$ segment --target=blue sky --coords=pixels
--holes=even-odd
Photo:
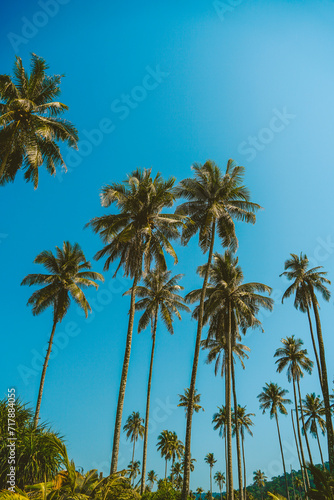
[[[83,227],[91,218],[106,212],[99,204],[99,191],[104,184],[121,180],[136,167],[149,167],[165,176],[174,175],[178,181],[191,175],[190,165],[211,158],[224,170],[229,157],[246,168],[245,180],[254,201],[263,206],[255,226],[237,225],[239,260],[247,281],[261,281],[273,287],[274,313],[262,315],[265,333],[251,332],[243,342],[252,349],[244,371],[237,367],[238,401],[254,414],[254,437],[246,438],[247,478],[251,483],[253,470],[261,468],[269,477],[283,473],[274,421],[260,414],[257,396],[266,382],[275,381],[292,392],[285,374],[277,374],[273,354],[282,337],[293,334],[303,338],[312,358],[306,315],[296,312],[291,301],[279,304],[287,284],[279,275],[290,252],[306,252],[313,266],[324,265],[330,279],[334,278],[333,181],[334,92],[333,37],[334,3],[329,1],[201,1],[138,2],[59,0],[35,2],[22,0],[4,5],[1,20],[1,73],[11,73],[15,53],[28,65],[31,51],[46,59],[52,73],[65,73],[60,100],[70,107],[67,117],[77,126],[81,139],[77,153],[63,149],[70,170],[51,178],[41,169],[39,186],[36,191],[18,175],[15,183],[1,188],[0,205],[1,305],[2,340],[1,391],[4,398],[8,387],[15,387],[21,398],[34,406],[37,395],[41,364],[51,327],[51,311],[34,318],[26,304],[32,290],[19,285],[26,274],[39,271],[32,261],[42,249],[52,249],[66,240],[79,242],[90,261],[101,246],[98,236]],[[129,298],[121,296],[131,283],[120,274],[114,281],[110,270],[98,292],[88,291],[94,313],[86,320],[73,305],[57,332],[54,354],[48,368],[40,416],[66,437],[70,456],[85,469],[97,468],[108,473],[117,394],[125,342]],[[165,464],[156,451],[157,436],[164,429],[175,430],[184,441],[185,425],[184,409],[176,408],[178,396],[189,384],[196,325],[188,316],[176,323],[173,338],[160,325],[154,371],[148,466],[162,476]],[[218,460],[215,470],[224,470],[223,443],[211,426],[212,415],[223,402],[223,382],[205,362],[205,353],[201,353],[197,384],[205,411],[193,417],[193,455],[197,461],[190,486],[209,488],[209,471],[203,456],[212,451]],[[150,332],[134,333],[123,420],[134,410],[144,415],[150,344]],[[180,263],[171,270],[184,273],[183,283],[186,292],[201,285],[195,270],[205,260],[194,239],[186,249],[176,245]],[[320,302],[330,385],[334,377],[332,324],[333,300],[328,304]],[[299,468],[292,444],[292,430],[289,418],[280,419],[288,469]],[[321,392],[315,373],[302,379],[302,392]],[[131,459],[131,445],[121,438],[120,466],[127,466]],[[103,262],[94,262],[94,269],[102,272]],[[136,458],[142,459],[140,442]],[[318,458],[314,439],[311,446]],[[222,251],[218,241],[215,250]]]

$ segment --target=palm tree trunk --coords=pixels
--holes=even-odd
[[[290,466],[291,472],[292,487],[293,487],[294,500],[296,500],[296,496],[294,482],[294,478],[291,464]]]
[[[246,500],[247,496],[246,483],[246,464],[245,459],[244,442],[244,435],[241,429],[241,434],[242,452],[243,461],[244,475],[244,500]]]
[[[228,331],[227,354],[227,369],[226,373],[227,377],[227,389],[226,400],[227,422],[227,431],[228,453],[228,468],[229,490],[229,500],[234,500],[233,478],[232,457],[232,430],[231,407],[231,372],[232,356],[231,349],[232,351],[231,338],[231,305],[229,301],[228,308]]]
[[[167,478],[167,458],[166,456],[165,463],[165,481]]]
[[[307,472],[305,460],[302,443],[300,428],[299,422],[298,405],[297,400],[296,385],[294,377],[293,380],[293,386],[294,390],[295,406],[296,416],[297,426],[297,430],[299,443],[302,462],[304,470],[307,488],[309,489],[310,487],[309,478]]]
[[[210,465],[210,488],[211,500],[212,498],[212,468]]]
[[[321,458],[323,469],[324,470],[325,470],[325,466],[322,452],[320,444],[318,432],[316,422],[314,422],[315,424],[316,434],[319,450]]]
[[[277,427],[278,434],[280,447],[282,459],[284,473],[285,479],[286,488],[287,496],[288,500],[290,500],[288,485],[287,476],[286,472],[285,463],[282,445],[280,432],[277,414],[275,411],[275,416]]]
[[[313,463],[310,448],[306,430],[305,425],[304,415],[302,403],[301,393],[300,388],[300,384],[298,378],[297,381],[297,385],[298,389],[299,401],[301,411],[301,415],[303,428],[305,438],[309,456],[310,463],[313,465]]]
[[[133,448],[132,459],[132,465],[134,463],[134,459],[135,449],[135,444],[136,442],[134,438]]]
[[[131,293],[128,328],[127,334],[126,345],[119,391],[118,401],[116,415],[114,432],[112,456],[110,474],[113,474],[117,472],[120,437],[121,431],[122,417],[124,401],[128,370],[130,358],[135,310],[135,303],[136,287],[138,280],[138,275],[136,274],[134,278]]]
[[[209,275],[213,252],[215,233],[215,221],[213,221],[211,231],[211,240],[207,266],[205,274],[201,293],[198,318],[195,349],[189,393],[189,403],[187,411],[186,437],[185,442],[184,469],[183,485],[182,490],[181,500],[187,500],[189,490],[190,474],[191,443],[191,432],[193,411],[193,407],[196,379],[198,364],[202,331],[203,323],[204,303]]]
[[[307,304],[307,312],[310,330],[313,347],[317,365],[319,377],[319,379],[321,387],[322,387],[322,378],[321,369],[320,365],[319,358],[315,342],[313,330],[312,323],[310,315],[309,307]]]
[[[334,435],[331,417],[331,412],[329,396],[328,385],[327,370],[325,358],[325,351],[322,333],[320,318],[318,309],[317,300],[312,286],[310,289],[311,295],[316,324],[319,347],[320,360],[321,364],[322,384],[322,390],[324,402],[325,410],[326,422],[327,438],[328,446],[329,466],[330,472],[334,472]]]
[[[235,372],[234,368],[233,355],[232,357],[231,368],[233,393],[234,403],[235,425],[236,433],[237,455],[238,469],[239,493],[239,500],[243,500],[243,486],[242,469],[241,456],[240,443],[239,428],[239,424],[237,414],[237,409],[238,409],[236,392],[235,383]]]
[[[147,392],[146,410],[145,423],[144,439],[143,448],[143,463],[142,467],[141,490],[141,495],[143,495],[145,487],[146,468],[147,454],[148,432],[149,419],[150,401],[151,386],[153,366],[154,354],[155,349],[156,333],[157,325],[158,307],[155,313],[152,336],[152,343],[150,365]]]
[[[304,488],[305,494],[306,492],[306,485],[304,471],[303,465],[301,459],[297,437],[295,427],[293,415],[293,410],[291,410],[291,416],[293,429],[295,441],[297,452],[298,458],[300,465],[301,472],[303,481]]]
[[[225,457],[226,477],[226,497],[228,500],[229,496],[229,492],[228,473],[228,461],[227,440],[227,423],[225,420],[224,429],[224,437]],[[225,355],[225,361],[224,359],[225,365],[225,407],[226,409],[226,404],[227,384],[227,358]]]
[[[38,424],[40,410],[41,402],[44,386],[46,371],[52,348],[52,345],[56,327],[58,320],[57,322],[56,316],[56,312],[54,312],[54,316],[53,325],[51,333],[49,340],[48,347],[45,359],[41,376],[40,384],[35,413],[34,420],[34,429],[36,429]]]

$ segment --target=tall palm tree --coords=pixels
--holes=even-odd
[[[123,429],[126,433],[126,438],[133,442],[132,462],[134,462],[135,446],[137,441],[139,437],[143,439],[144,433],[144,419],[140,417],[139,412],[133,412],[128,418],[125,425],[124,425]]]
[[[180,459],[183,457],[184,447],[183,443],[179,440],[175,432],[169,431],[164,429],[158,437],[157,448],[161,453],[161,456],[165,458],[165,480],[167,477],[167,461],[172,459],[172,466],[173,466],[176,458]]]
[[[253,413],[246,413],[246,406],[242,406],[238,405],[237,416],[239,427],[241,439],[242,449],[243,462],[244,478],[244,500],[246,500],[246,469],[245,452],[244,448],[245,430],[252,436],[253,436],[252,432],[250,427],[254,425],[251,419],[251,417],[256,415]],[[236,431],[236,426],[235,429]]]
[[[312,370],[313,363],[307,356],[307,350],[301,348],[304,342],[300,339],[295,339],[294,335],[281,340],[283,347],[277,349],[273,357],[279,358],[276,360],[277,370],[280,374],[287,367],[287,373],[288,381],[293,383],[295,405],[295,409],[297,417],[297,428],[302,462],[305,472],[306,480],[308,487],[310,486],[307,472],[302,444],[298,414],[298,401],[296,388],[296,384],[298,388],[299,400],[299,406],[301,410],[302,419],[303,416],[300,386],[300,378],[304,376],[303,370],[310,374]],[[312,464],[312,459],[309,447],[308,448],[310,461]],[[302,426],[305,428],[304,421]]]
[[[157,328],[159,311],[163,322],[169,333],[174,334],[173,323],[174,314],[181,321],[180,311],[191,311],[184,303],[184,299],[177,292],[184,289],[178,282],[182,276],[181,274],[171,277],[171,272],[154,269],[146,274],[143,278],[143,285],[136,288],[136,296],[141,299],[135,305],[136,310],[144,311],[138,323],[138,332],[143,331],[151,321],[152,343],[147,392],[146,411],[143,456],[141,487],[141,494],[143,494],[145,486],[149,419],[151,388]]]
[[[285,397],[288,391],[278,386],[278,384],[271,382],[270,384],[266,383],[262,391],[258,396],[260,404],[260,408],[263,414],[268,410],[270,411],[270,417],[271,419],[275,417],[278,435],[281,454],[286,486],[287,498],[290,499],[288,485],[285,463],[282,444],[279,426],[278,417],[278,412],[283,415],[287,415],[287,411],[285,405],[291,404],[291,400]]]
[[[176,459],[180,460],[183,458],[184,454],[184,445],[181,440],[179,440],[176,433],[174,432],[170,432],[170,446],[169,444],[170,449],[170,453],[172,461],[172,466],[173,466]]]
[[[197,487],[196,492],[199,496],[199,500],[202,500],[202,493],[204,492],[203,488],[199,487]]]
[[[219,487],[221,500],[222,500],[222,492],[223,486],[225,483],[225,476],[223,472],[217,471],[214,476],[214,479],[218,486]]]
[[[263,489],[265,485],[267,478],[264,473],[260,469],[256,471],[254,471],[253,476],[254,483],[260,488],[261,495],[261,499],[263,499]]]
[[[319,305],[315,292],[319,292],[324,300],[329,301],[330,297],[330,293],[325,285],[331,282],[325,277],[327,273],[319,270],[324,268],[321,266],[309,269],[309,261],[306,254],[301,253],[299,257],[295,254],[290,254],[291,258],[286,261],[284,266],[285,270],[282,274],[288,278],[288,280],[293,281],[292,285],[286,290],[282,298],[282,301],[293,293],[296,292],[294,306],[303,312],[307,311],[312,339],[319,374],[319,378],[323,396],[325,409],[328,450],[330,472],[334,472],[334,433],[332,424],[326,361],[325,356],[325,349],[319,312]],[[320,362],[319,361],[314,339],[309,310],[312,305],[316,325]]]
[[[64,241],[62,248],[56,247],[56,255],[48,250],[43,251],[35,258],[34,263],[43,265],[50,274],[30,274],[25,277],[21,284],[30,286],[39,285],[46,285],[33,293],[28,301],[28,305],[32,306],[33,315],[38,315],[50,306],[53,310],[53,324],[48,347],[43,366],[38,395],[34,420],[34,428],[36,429],[38,422],[41,403],[44,386],[46,371],[51,353],[53,340],[57,324],[61,322],[69,309],[71,298],[82,309],[87,317],[91,308],[81,288],[94,286],[97,290],[98,286],[94,280],[105,281],[102,275],[91,270],[91,264],[86,259],[82,250],[78,244],[71,245],[68,241]]]
[[[214,465],[217,461],[214,457],[214,455],[213,453],[209,453],[205,456],[204,461],[209,465],[210,469],[210,489],[211,499],[212,497],[212,469]]]
[[[229,492],[228,477],[227,454],[227,430],[226,432],[227,426],[227,415],[226,408],[223,404],[221,407],[216,407],[218,408],[218,412],[214,413],[212,421],[213,427],[214,430],[218,430],[219,432],[219,436],[223,438],[225,442],[225,458],[226,470],[226,474],[227,482],[226,480],[227,494],[227,499]]]
[[[195,389],[203,321],[204,303],[211,262],[213,254],[216,230],[223,244],[234,249],[238,246],[235,231],[234,220],[238,220],[255,223],[255,212],[261,207],[257,204],[250,202],[250,195],[247,188],[242,184],[244,173],[244,168],[236,165],[233,160],[229,159],[224,176],[216,164],[209,159],[204,165],[198,164],[193,165],[194,177],[185,179],[178,185],[178,195],[187,200],[178,207],[177,213],[190,216],[190,220],[183,232],[182,241],[185,245],[198,231],[199,235],[199,245],[204,253],[208,252],[207,268],[203,278],[199,309],[195,347],[190,387],[189,409],[187,415],[185,450],[185,459],[186,463],[181,500],[186,500],[189,489],[189,482],[190,474],[189,467],[191,451],[191,431],[193,411],[192,411]]]
[[[306,419],[305,424],[305,429],[306,431],[310,430],[311,434],[317,439],[317,441],[324,471],[325,469],[324,461],[319,439],[318,430],[318,425],[323,435],[325,435],[326,427],[326,421],[322,418],[325,414],[324,402],[320,400],[320,397],[314,394],[316,393],[306,394],[306,398],[302,400],[304,414]]]
[[[101,238],[105,245],[96,255],[96,259],[107,257],[103,269],[108,270],[110,266],[115,260],[120,259],[114,277],[122,266],[125,276],[130,276],[133,280],[131,291],[129,317],[126,344],[116,413],[111,466],[111,475],[117,471],[117,467],[123,408],[132,341],[135,309],[135,299],[137,286],[144,268],[145,273],[149,272],[153,260],[161,271],[166,271],[165,252],[171,254],[176,264],[178,258],[169,240],[177,238],[179,234],[178,229],[184,218],[179,215],[161,213],[163,209],[171,207],[175,200],[175,180],[172,176],[166,181],[158,174],[152,179],[150,169],[141,170],[137,169],[131,173],[123,183],[113,183],[102,188],[101,199],[102,206],[107,207],[115,203],[120,213],[106,215],[94,218],[86,225],[92,227],[95,233],[99,233]]]
[[[140,461],[131,461],[129,465],[128,466],[129,474],[129,478],[132,479],[132,487],[134,487],[134,482],[136,478],[140,472]]]
[[[36,189],[38,185],[39,169],[44,163],[49,174],[55,175],[57,166],[66,167],[58,145],[59,141],[64,142],[71,147],[77,148],[78,135],[75,127],[68,121],[60,117],[68,109],[66,105],[54,99],[60,95],[60,86],[62,75],[47,76],[46,71],[48,67],[45,60],[32,53],[30,76],[25,70],[20,57],[16,57],[13,70],[13,77],[6,75],[0,75],[0,185],[14,181],[16,174],[21,169],[25,170],[24,177],[27,182],[32,181]]]
[[[189,404],[189,398],[190,392],[189,388],[185,388],[184,395],[179,394],[179,401],[178,407],[183,407],[185,408],[186,418],[187,416],[187,412]],[[201,394],[197,394],[197,390],[195,388],[193,407],[193,411],[197,414],[200,410],[204,411],[204,408],[199,404],[200,402]]]
[[[271,293],[271,288],[261,283],[243,283],[243,273],[238,263],[238,259],[232,255],[229,250],[223,256],[215,252],[209,274],[210,281],[206,289],[206,300],[204,310],[204,321],[210,318],[215,331],[224,333],[227,340],[226,353],[226,398],[227,424],[228,472],[227,481],[231,500],[233,499],[232,442],[231,397],[231,378],[233,337],[241,330],[244,334],[249,327],[261,327],[261,323],[256,317],[261,306],[272,311],[273,301],[268,297],[264,297],[261,293]],[[202,290],[193,290],[185,297],[190,303],[198,300]],[[208,266],[201,266],[200,274],[206,274]]]
[[[154,484],[154,483],[158,481],[158,477],[154,470],[150,470],[147,475],[147,481],[151,484],[150,488],[152,491]]]
[[[171,474],[174,481],[177,487],[179,490],[182,483],[182,474],[183,470],[182,465],[180,462],[175,462],[171,469]]]

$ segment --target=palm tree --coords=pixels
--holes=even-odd
[[[316,393],[306,394],[306,398],[302,400],[304,414],[306,419],[305,424],[305,430],[308,431],[309,429],[312,435],[315,439],[316,437],[323,467],[324,471],[325,469],[324,461],[319,439],[318,430],[318,424],[323,435],[325,435],[326,427],[325,421],[322,417],[325,413],[324,403],[320,399],[320,397],[314,394]]]
[[[185,469],[182,493],[182,500],[186,500],[189,489],[189,482],[190,474],[189,467],[191,451],[191,430],[196,379],[203,323],[204,303],[214,245],[216,230],[224,246],[228,246],[234,249],[238,246],[235,231],[234,220],[241,220],[247,222],[255,223],[255,212],[261,207],[257,204],[250,202],[250,196],[246,187],[242,184],[244,172],[244,168],[235,164],[232,159],[228,161],[224,176],[216,164],[209,159],[204,165],[196,164],[192,167],[195,177],[184,179],[178,186],[178,196],[187,200],[177,208],[177,213],[190,216],[189,224],[187,223],[182,235],[182,244],[187,244],[193,235],[199,232],[199,244],[203,252],[209,252],[206,271],[204,275],[200,299],[194,357],[191,378],[189,404],[187,415],[185,451]]]
[[[173,323],[174,314],[181,321],[181,316],[179,311],[190,311],[188,307],[184,304],[184,299],[177,292],[184,289],[178,282],[182,276],[181,273],[171,278],[171,272],[155,269],[146,274],[143,279],[143,286],[138,286],[135,295],[141,299],[135,305],[135,309],[144,311],[138,323],[138,332],[144,330],[151,321],[152,343],[150,364],[147,390],[146,413],[143,453],[141,488],[141,495],[144,491],[146,471],[148,436],[150,401],[153,366],[158,318],[159,310],[163,322],[169,332],[174,334]]]
[[[269,298],[259,294],[263,292],[271,293],[271,288],[261,283],[243,283],[243,274],[241,268],[238,264],[238,259],[227,250],[223,256],[215,252],[209,275],[210,281],[206,289],[206,300],[204,310],[204,321],[210,318],[214,331],[223,333],[227,340],[226,353],[226,400],[227,422],[228,474],[227,479],[231,500],[233,500],[232,442],[231,397],[231,382],[232,356],[233,337],[237,335],[240,328],[244,334],[249,327],[262,327],[256,316],[261,306],[272,311],[273,301]],[[198,301],[201,290],[194,290],[185,297],[190,302]],[[200,274],[206,274],[206,266],[201,266]]]
[[[303,312],[307,311],[311,334],[319,375],[319,379],[324,400],[326,423],[329,463],[330,472],[334,472],[334,434],[332,422],[328,384],[327,369],[325,357],[325,350],[319,311],[319,306],[316,295],[318,291],[327,302],[330,298],[330,293],[325,285],[330,283],[329,279],[325,278],[326,272],[319,270],[324,268],[321,266],[309,269],[309,262],[307,256],[301,253],[299,257],[295,254],[290,254],[291,258],[285,261],[285,270],[282,274],[294,283],[285,291],[282,301],[296,291],[295,301],[294,303],[295,307]],[[314,339],[309,310],[312,304],[316,324],[320,361],[319,361]]]
[[[173,467],[176,457],[180,460],[183,456],[184,446],[182,442],[178,438],[175,432],[172,432],[164,429],[158,437],[157,449],[161,452],[161,456],[165,458],[165,480],[167,477],[167,461],[172,459],[172,465]]]
[[[148,472],[147,477],[147,481],[151,483],[151,485],[150,489],[152,490],[155,482],[158,481],[158,477],[154,470],[152,470]]]
[[[145,419],[141,418],[139,412],[133,412],[128,418],[125,425],[124,425],[123,429],[126,433],[126,439],[130,438],[130,440],[133,444],[132,463],[134,463],[135,446],[137,441],[139,437],[143,439],[144,433],[144,428],[143,424]]]
[[[199,487],[197,487],[196,492],[199,496],[199,500],[202,500],[202,493],[204,492],[203,488]]]
[[[300,378],[304,376],[303,370],[311,374],[313,363],[307,356],[307,349],[300,349],[304,342],[300,339],[295,339],[294,335],[281,340],[283,347],[277,349],[273,357],[277,357],[276,364],[278,365],[277,370],[280,374],[287,367],[287,373],[288,381],[293,383],[295,405],[295,409],[297,418],[297,427],[301,456],[302,464],[304,468],[308,487],[310,486],[307,472],[302,444],[298,415],[298,405],[296,388],[296,384],[298,388],[299,400],[299,405],[301,409],[301,414],[303,419],[302,402],[300,388]],[[312,464],[312,459],[309,447],[308,448],[310,461]],[[303,422],[303,426],[305,429],[304,420]]]
[[[223,472],[217,471],[214,476],[214,479],[218,486],[220,491],[221,500],[222,500],[222,492],[223,486],[225,483],[225,476]]]
[[[194,462],[196,462],[196,459],[195,458],[191,458],[190,463],[190,471],[193,472],[195,467]],[[184,471],[185,462],[184,461],[184,454],[181,462],[182,466],[182,471]]]
[[[252,436],[253,436],[252,432],[250,428],[253,424],[254,425],[250,417],[256,415],[253,413],[246,413],[246,406],[242,406],[238,405],[237,414],[237,418],[239,426],[241,438],[242,448],[243,463],[244,475],[244,500],[246,500],[246,466],[244,446],[245,430]]]
[[[221,407],[216,407],[218,408],[218,412],[214,413],[212,421],[213,427],[214,430],[218,430],[219,432],[219,436],[223,438],[225,441],[225,455],[226,473],[227,483],[226,481],[227,497],[228,498],[229,489],[228,480],[228,476],[227,453],[227,440],[226,438],[227,434],[226,430],[227,426],[227,415],[226,408],[223,404]]]
[[[56,247],[56,256],[50,251],[43,251],[35,258],[34,263],[43,265],[50,274],[30,274],[25,277],[21,284],[30,286],[37,285],[45,285],[44,287],[34,292],[29,299],[27,304],[32,306],[33,315],[38,315],[51,305],[53,312],[53,324],[48,347],[43,366],[38,395],[34,420],[34,428],[37,428],[46,372],[52,348],[53,340],[57,324],[61,322],[69,309],[71,297],[79,307],[82,308],[87,318],[91,308],[82,290],[85,287],[98,287],[94,280],[105,281],[101,274],[91,271],[91,264],[86,259],[83,252],[76,242],[73,246],[67,241],[65,241],[62,248]]]
[[[129,465],[128,466],[129,474],[129,478],[132,479],[132,488],[134,485],[134,481],[138,474],[140,474],[140,461],[131,461]]]
[[[214,465],[217,461],[214,457],[214,455],[213,453],[209,453],[205,456],[204,461],[209,465],[210,469],[210,489],[211,499],[212,497],[212,469]]]
[[[291,400],[284,397],[288,392],[287,390],[283,389],[276,384],[272,382],[270,384],[266,383],[264,387],[262,392],[257,396],[260,402],[260,408],[263,414],[268,410],[270,410],[270,416],[271,420],[274,416],[276,422],[278,435],[283,467],[285,478],[286,490],[288,499],[290,498],[289,493],[287,477],[284,457],[279,426],[278,419],[278,412],[283,415],[287,415],[287,411],[285,407],[286,404],[291,404]]]
[[[176,264],[178,258],[169,240],[177,238],[179,234],[178,229],[184,218],[179,215],[161,214],[162,210],[173,205],[175,198],[174,178],[170,178],[165,182],[158,173],[153,180],[150,169],[141,170],[137,169],[131,173],[123,183],[113,183],[102,188],[101,199],[102,205],[107,207],[114,203],[119,210],[119,214],[110,214],[92,219],[87,225],[92,227],[95,233],[99,233],[101,238],[105,245],[96,255],[96,260],[107,256],[104,267],[106,271],[115,260],[119,258],[119,263],[114,274],[123,266],[125,276],[130,276],[133,280],[131,291],[130,307],[125,351],[116,413],[111,466],[111,474],[117,472],[117,467],[123,408],[132,341],[133,326],[134,322],[136,289],[144,268],[145,273],[149,272],[153,259],[160,271],[166,271],[165,252],[171,254]]]
[[[176,406],[180,407],[184,407],[185,408],[186,418],[187,416],[187,412],[189,404],[189,397],[190,391],[187,387],[184,391],[184,395],[179,394],[179,399],[180,403]],[[197,391],[195,388],[193,407],[193,411],[197,413],[202,409],[204,412],[204,408],[199,404],[200,402],[201,394],[197,394],[196,395]]]
[[[38,185],[38,169],[44,163],[48,172],[52,175],[56,175],[56,167],[61,166],[66,167],[58,144],[59,140],[77,149],[78,136],[76,128],[69,122],[59,117],[69,108],[63,103],[53,100],[60,95],[60,86],[62,75],[47,76],[46,71],[48,67],[44,59],[32,53],[30,75],[24,70],[21,57],[16,57],[13,70],[13,77],[0,74],[0,185],[14,181],[16,174],[21,169],[25,170],[24,177],[27,182],[32,181],[36,189]]]
[[[182,474],[183,470],[182,466],[180,462],[175,462],[171,469],[171,474],[174,481],[177,487],[179,490],[182,483]]]
[[[266,482],[267,478],[264,473],[259,469],[253,473],[253,479],[255,484],[260,488],[261,494],[261,499],[263,499],[263,489],[265,485],[265,480]]]
[[[172,465],[173,467],[176,457],[179,461],[183,458],[184,454],[184,446],[182,442],[178,438],[176,433],[174,432],[170,432],[170,453],[172,461]]]

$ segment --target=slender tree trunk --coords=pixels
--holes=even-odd
[[[294,435],[297,452],[298,458],[300,465],[301,473],[302,475],[304,490],[306,494],[306,486],[304,470],[300,454],[299,449],[299,447],[296,433],[293,415],[293,410],[291,410],[291,416],[293,428]]]
[[[151,386],[153,367],[154,356],[156,336],[157,323],[158,311],[157,307],[155,314],[152,336],[152,343],[150,364],[149,375],[147,389],[146,413],[145,420],[144,442],[143,444],[143,462],[142,467],[141,490],[141,495],[143,495],[145,487],[146,467],[147,455],[148,433],[149,420],[150,400]]]
[[[306,467],[305,459],[303,449],[301,435],[299,421],[298,406],[297,399],[296,386],[295,379],[293,379],[294,396],[295,400],[296,420],[297,426],[297,430],[299,443],[302,462],[304,470],[307,488],[309,489],[310,487],[309,479]]]
[[[36,429],[38,424],[40,410],[41,402],[44,386],[46,371],[48,364],[52,348],[53,340],[56,327],[57,324],[56,313],[55,311],[54,316],[53,325],[51,333],[48,344],[48,347],[43,367],[40,383],[39,390],[36,407],[34,419],[34,429]]]
[[[294,482],[294,477],[293,475],[292,466],[290,466],[291,472],[292,487],[293,487],[294,500],[296,500],[296,496]]]
[[[228,330],[227,353],[227,394],[226,400],[227,422],[227,431],[228,453],[228,467],[229,489],[229,500],[234,500],[233,478],[232,457],[232,430],[231,407],[231,370],[232,358],[231,327],[231,305],[229,301],[228,308]]]
[[[322,388],[322,377],[321,370],[318,353],[314,337],[313,328],[310,314],[309,307],[308,305],[307,307],[307,312],[310,330],[312,342],[313,347],[316,360],[319,378],[320,384]]]
[[[300,388],[300,384],[298,378],[297,380],[297,385],[298,389],[299,401],[301,412],[301,416],[304,434],[308,452],[310,462],[313,466],[313,463],[310,448],[306,430],[305,425],[304,415],[302,403],[301,393]]]
[[[167,457],[165,460],[165,481],[167,478]]]
[[[235,383],[235,372],[234,367],[233,356],[232,356],[231,365],[232,383],[234,403],[235,424],[236,434],[237,454],[238,470],[239,492],[239,500],[243,500],[243,484],[242,471],[241,454],[240,443],[239,428],[239,424],[237,414],[237,409],[238,409],[236,392]]]
[[[246,500],[247,496],[247,492],[246,477],[246,464],[245,459],[244,442],[244,435],[242,431],[241,432],[242,453],[243,460],[244,476],[244,500]]]
[[[185,442],[184,469],[183,486],[182,491],[181,500],[187,500],[189,490],[190,474],[191,443],[191,433],[195,387],[198,364],[202,331],[203,323],[204,303],[212,258],[215,235],[215,222],[214,220],[211,230],[211,241],[207,266],[204,278],[201,294],[199,309],[196,340],[195,349],[189,393],[189,402],[187,412],[186,437]]]
[[[133,448],[132,459],[132,465],[134,463],[134,459],[135,449],[135,444],[136,442],[134,438]]]
[[[228,460],[227,439],[227,423],[225,420],[224,427],[224,435],[225,459],[226,479],[226,497],[228,500],[229,496],[229,492],[228,473]],[[224,360],[225,366],[225,410],[226,410],[227,380],[227,358],[226,355]]]
[[[130,358],[135,310],[135,303],[136,287],[138,280],[138,274],[134,278],[131,293],[128,328],[127,334],[126,345],[119,391],[118,401],[116,415],[114,432],[112,456],[110,474],[113,474],[117,472],[118,459],[120,438],[122,421],[122,417],[124,401],[128,370]]]
[[[210,488],[211,500],[212,498],[212,468],[210,464]]]
[[[331,412],[329,396],[328,385],[327,370],[325,358],[325,351],[322,333],[320,318],[318,309],[317,300],[312,286],[310,288],[311,295],[316,324],[319,347],[319,352],[321,365],[322,379],[322,388],[325,410],[326,421],[327,437],[328,446],[329,466],[330,472],[334,472],[334,435],[331,417]]]
[[[284,473],[285,479],[286,488],[287,496],[288,500],[290,500],[290,497],[289,493],[287,476],[286,471],[285,462],[284,458],[283,449],[282,445],[280,432],[278,420],[277,413],[275,413],[275,417],[276,421],[278,434],[280,447],[282,459]]]
[[[222,488],[220,485],[220,500],[224,500],[222,498]]]
[[[319,450],[321,458],[322,466],[323,466],[323,470],[325,470],[325,466],[322,452],[320,444],[318,432],[316,422],[314,422],[315,424],[316,434]]]

